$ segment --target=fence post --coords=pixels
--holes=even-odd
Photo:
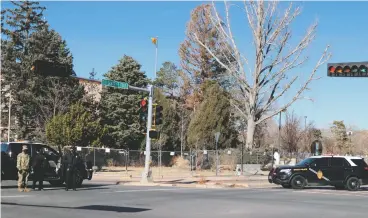
[[[127,160],[128,162],[128,156],[129,150],[125,150],[125,162],[126,174],[128,174],[128,165]]]
[[[94,164],[95,174],[97,170],[96,169],[96,154],[95,153],[96,149],[97,148],[93,147],[94,155]]]

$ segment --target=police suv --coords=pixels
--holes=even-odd
[[[357,191],[361,185],[368,185],[368,166],[362,157],[342,156],[313,156],[300,162],[294,166],[281,166],[274,168],[270,171],[268,179],[270,183],[274,183],[280,185],[285,188],[302,189],[307,186],[322,186],[327,185],[334,186],[338,189],[346,189],[352,191]]]

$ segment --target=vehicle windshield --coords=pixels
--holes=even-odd
[[[314,158],[308,158],[306,159],[305,159],[295,165],[299,166],[304,166],[309,165],[316,159]]]

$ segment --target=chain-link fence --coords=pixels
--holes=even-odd
[[[272,167],[273,151],[262,152],[258,151],[242,151],[238,149],[227,149],[225,150],[200,150],[184,151],[183,153],[171,151],[151,151],[151,159],[150,164],[152,171],[153,177],[184,177],[196,175],[205,176],[223,176],[240,175],[243,163],[243,173],[247,173],[254,174],[268,171]],[[139,177],[144,170],[145,158],[145,151],[117,149],[86,147],[77,147],[77,151],[84,160],[91,162],[97,171],[101,171],[120,172],[132,177]],[[312,155],[309,153],[295,153],[279,152],[280,156],[279,165],[292,165]],[[64,152],[70,148],[64,147]]]

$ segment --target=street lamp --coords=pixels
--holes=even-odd
[[[352,131],[349,131],[346,133],[349,137],[350,144],[349,147],[349,152],[351,156],[351,152],[352,142],[351,137],[353,133]]]
[[[284,109],[280,111],[279,114],[279,124],[278,139],[279,148],[281,151],[281,114],[282,112],[286,112],[286,109]]]

